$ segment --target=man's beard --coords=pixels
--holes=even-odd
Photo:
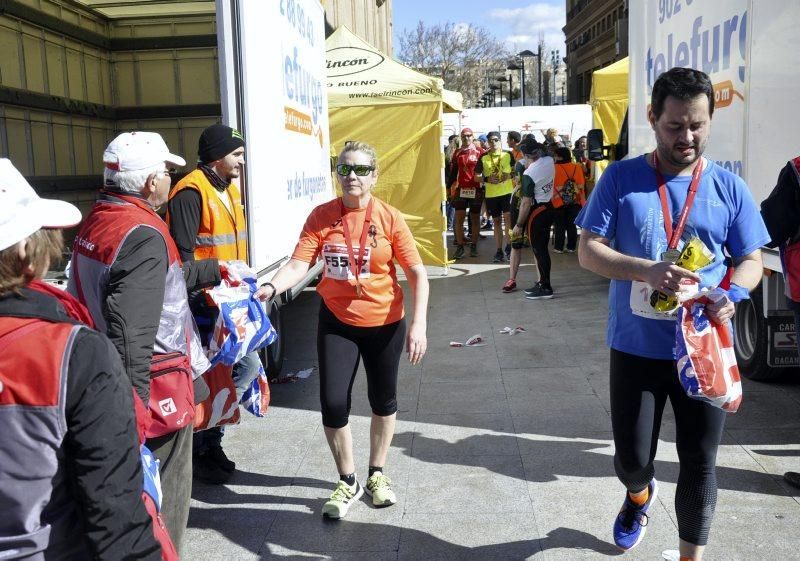
[[[684,168],[693,164],[701,157],[705,150],[706,142],[687,144],[678,144],[668,145],[661,140],[658,135],[656,135],[658,154],[660,159],[671,166],[678,168]],[[679,153],[686,148],[692,148],[693,152],[691,156],[684,156]]]

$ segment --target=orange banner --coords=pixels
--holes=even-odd
[[[744,96],[734,88],[732,81],[726,81],[714,85],[714,97],[715,109],[729,106],[733,103],[733,99],[736,95],[742,100],[744,100]]]
[[[285,129],[309,135],[312,135],[313,127],[312,120],[310,116],[306,114],[289,107],[285,107]]]

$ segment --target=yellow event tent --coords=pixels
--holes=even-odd
[[[326,40],[329,116],[331,151],[338,154],[348,140],[364,141],[374,146],[378,153],[379,177],[375,190],[375,196],[401,210],[413,234],[424,263],[428,265],[445,266],[447,261],[445,237],[446,221],[443,212],[445,193],[442,175],[443,159],[442,148],[439,144],[442,133],[442,112],[461,111],[461,94],[444,90],[442,80],[419,73],[395,61],[353,34],[345,27],[340,27]]]
[[[629,98],[628,93],[629,58],[626,57],[604,68],[593,72],[590,99],[593,115],[593,128],[603,129],[605,145],[618,143],[621,128],[628,105]],[[607,160],[595,162],[595,181],[599,178],[605,168],[609,164]]]

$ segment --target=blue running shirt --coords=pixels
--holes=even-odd
[[[644,155],[632,159],[613,163],[606,170],[576,220],[578,226],[610,240],[612,248],[623,254],[658,261],[667,247],[667,242],[655,171],[647,162]],[[701,287],[716,287],[726,274],[725,252],[735,259],[748,255],[767,243],[770,239],[758,209],[747,186],[741,178],[725,170],[710,160],[705,160],[705,166],[695,200],[690,212],[679,250],[690,236],[698,236],[716,256],[715,261],[699,271]],[[616,350],[648,358],[672,360],[675,335],[675,322],[644,318],[633,314],[630,307],[631,281],[611,280],[609,294],[609,317],[607,331],[607,344]],[[691,176],[665,176],[669,204],[674,226],[685,201]]]

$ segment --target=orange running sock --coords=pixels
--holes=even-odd
[[[644,491],[637,495],[634,495],[629,492],[628,491],[628,495],[631,501],[634,505],[641,506],[645,504],[649,498],[649,487],[644,489]]]
[[[685,556],[680,556],[680,561],[693,561],[693,558]]]

